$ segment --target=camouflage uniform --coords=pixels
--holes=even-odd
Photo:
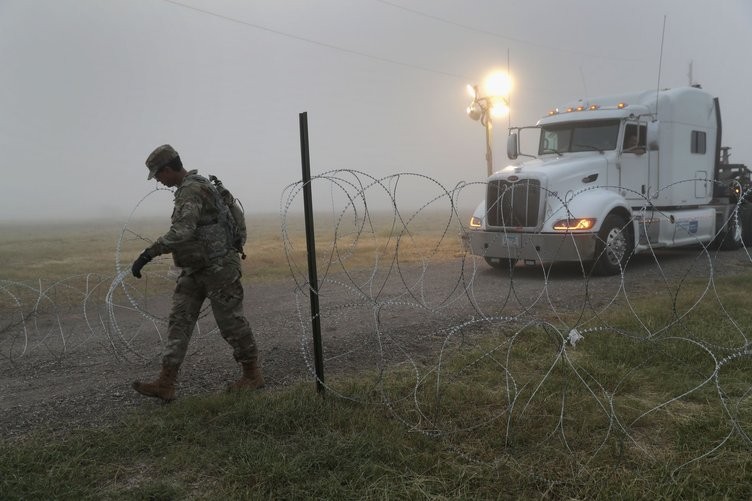
[[[163,366],[178,367],[182,363],[203,302],[208,297],[221,335],[232,347],[235,360],[242,364],[256,360],[257,349],[252,331],[243,311],[243,288],[240,282],[241,273],[240,260],[236,251],[225,243],[221,245],[224,255],[211,255],[206,265],[184,267],[176,285],[168,327],[168,339],[163,356]],[[220,212],[216,190],[208,180],[198,175],[196,170],[191,170],[178,187],[174,199],[175,206],[172,214],[170,230],[146,250],[151,257],[172,252],[177,265],[181,265],[181,249],[197,244],[204,245],[212,242],[201,242],[202,229],[215,225]],[[220,238],[213,238],[210,234],[209,239],[216,243]]]

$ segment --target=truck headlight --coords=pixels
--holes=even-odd
[[[573,218],[571,219],[565,219],[557,221],[553,224],[553,229],[559,231],[575,231],[588,230],[593,228],[596,222],[596,218]]]
[[[481,218],[480,218],[473,216],[470,220],[469,226],[472,228],[481,228],[482,224],[482,222]]]

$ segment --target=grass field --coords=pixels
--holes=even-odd
[[[128,221],[73,222],[56,224],[34,223],[22,224],[0,223],[0,255],[3,261],[0,273],[0,281],[57,280],[84,273],[115,274],[116,252],[119,248],[121,266],[127,268],[143,249],[169,229],[169,219],[153,218]],[[458,235],[461,228],[455,215],[424,212],[410,221],[395,220],[391,213],[375,213],[370,219],[324,216],[318,216],[315,221],[317,255],[322,265],[331,261],[353,267],[371,266],[379,259],[393,259],[396,249],[402,262],[413,262],[428,258],[449,258],[462,251]],[[302,214],[289,214],[284,222],[280,216],[267,214],[247,216],[248,239],[244,249],[248,257],[243,263],[243,272],[246,280],[263,280],[289,276],[291,267],[305,270],[307,263],[304,219]]]
[[[752,499],[752,361],[748,289],[749,273],[717,281],[709,293],[707,281],[686,280],[675,296],[643,294],[630,303],[641,321],[630,310],[610,311],[599,319],[606,328],[592,330],[573,348],[542,322],[517,331],[501,326],[468,333],[474,341],[444,360],[440,367],[426,367],[417,380],[413,369],[399,367],[380,376],[369,372],[334,382],[351,398],[319,397],[309,383],[238,396],[216,395],[180,399],[173,404],[128,416],[107,426],[66,431],[41,430],[24,437],[0,442],[0,499],[530,499]],[[18,268],[14,279],[23,280],[89,270],[88,265],[101,258],[102,274],[114,269],[114,246],[119,234],[87,226],[70,242],[66,233],[1,232],[0,256]],[[331,245],[334,225],[321,221],[321,255],[337,256],[354,266],[371,264],[375,256],[387,256],[400,245],[406,259],[422,260],[427,254],[450,257],[459,251],[454,227],[445,235],[440,218],[437,226],[394,238],[388,221],[365,231],[339,226],[337,247]],[[275,263],[274,271],[245,272],[252,280],[280,276],[290,270],[284,257],[284,241],[273,221],[251,227],[250,263]],[[304,243],[298,222],[288,225],[293,257],[304,267]],[[129,240],[134,253],[142,249],[143,240]]]

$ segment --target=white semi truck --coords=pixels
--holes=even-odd
[[[529,265],[569,260],[587,263],[587,272],[603,275],[620,274],[633,254],[651,249],[699,244],[734,249],[752,242],[752,219],[744,201],[750,182],[750,170],[742,164],[728,164],[728,149],[721,146],[721,118],[718,98],[695,86],[580,100],[551,111],[534,126],[539,131],[537,156],[520,153],[520,132],[531,127],[511,127],[506,146],[510,160],[526,155],[531,158],[497,171],[487,181],[485,199],[478,206],[463,237],[467,248],[492,266],[511,270],[519,260]]]

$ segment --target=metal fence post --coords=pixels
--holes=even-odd
[[[299,114],[303,188],[307,252],[308,260],[309,290],[312,324],[314,359],[317,392],[324,396],[324,375],[319,304],[317,271],[316,262],[314,221],[312,203],[308,133],[307,111]]]

